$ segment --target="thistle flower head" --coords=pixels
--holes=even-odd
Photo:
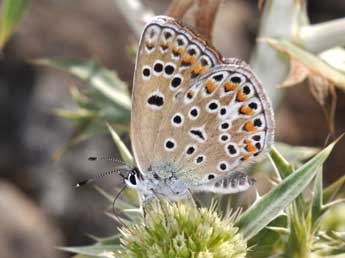
[[[117,257],[126,258],[144,258],[148,257],[153,258],[177,257],[220,258],[241,258],[246,257],[247,246],[241,235],[238,232],[238,228],[234,227],[232,218],[228,216],[222,218],[215,212],[214,207],[198,209],[189,203],[163,203],[161,207],[158,203],[153,203],[148,212],[146,219],[146,224],[138,224],[127,227],[123,227],[121,230],[122,235],[121,240],[123,248],[117,253]]]

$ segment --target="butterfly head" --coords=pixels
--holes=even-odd
[[[188,194],[188,189],[187,185],[180,180],[175,176],[173,174],[168,177],[161,177],[158,173],[153,171],[151,173],[144,177],[137,168],[134,168],[127,176],[124,180],[125,184],[130,188],[136,189],[138,191],[147,199],[152,199],[156,197],[176,201],[184,197]]]

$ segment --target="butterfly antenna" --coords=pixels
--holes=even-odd
[[[103,160],[110,161],[114,163],[125,165],[127,166],[127,165],[124,161],[110,157],[101,157],[92,156],[88,157],[88,160],[91,161],[98,161]]]
[[[115,173],[119,174],[122,178],[125,178],[125,176],[122,172],[124,171],[119,169],[113,169],[115,170],[107,171],[92,178],[78,182],[75,186],[77,187],[81,187],[82,186],[90,183],[94,181],[104,177]]]
[[[125,183],[124,185],[116,195],[114,198],[112,205],[112,210],[115,217],[120,223],[120,224],[125,225],[125,224],[122,219],[118,216],[116,214],[115,206],[116,202],[122,193],[127,187],[127,186]]]

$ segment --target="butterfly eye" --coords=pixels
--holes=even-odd
[[[133,185],[135,186],[137,183],[136,177],[135,174],[130,174],[129,177],[129,182]]]

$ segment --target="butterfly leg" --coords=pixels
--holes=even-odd
[[[156,194],[153,191],[151,195],[144,195],[142,198],[142,205],[143,211],[144,223],[146,226],[146,218],[148,213],[147,211],[149,207],[148,207],[152,202],[155,199],[157,199],[159,207],[162,211],[164,218],[164,223],[167,227],[167,214],[168,214],[164,203],[162,199]]]
[[[191,202],[194,208],[198,210],[198,206],[194,198],[190,189],[188,189],[187,199]]]
[[[160,207],[160,208],[162,211],[164,218],[164,225],[166,226],[168,225],[168,221],[167,217],[168,211],[167,212],[166,207],[164,203],[164,202],[159,196],[155,195],[158,201],[158,203]]]
[[[150,207],[148,207],[152,201],[155,197],[154,195],[142,195],[141,198],[141,204],[143,212],[144,225],[145,224],[146,226],[147,209]]]

